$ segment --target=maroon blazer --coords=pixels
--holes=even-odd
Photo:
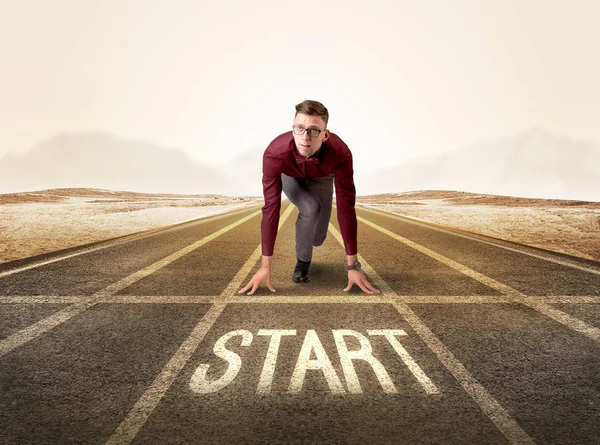
[[[262,256],[272,256],[277,234],[280,215],[282,186],[281,173],[298,178],[323,177],[332,173],[336,176],[334,182],[335,186],[337,213],[341,234],[344,241],[345,249],[347,256],[357,254],[357,220],[355,210],[355,187],[353,177],[352,155],[347,145],[335,134],[331,132],[329,137],[315,154],[309,157],[300,156],[296,149],[292,131],[288,131],[275,138],[266,149],[263,155],[263,174],[262,178],[264,201],[262,209],[261,235],[262,241]]]

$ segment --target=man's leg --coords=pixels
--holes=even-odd
[[[321,212],[321,204],[316,194],[310,190],[307,179],[303,178],[294,178],[282,173],[282,185],[283,191],[287,197],[299,210],[299,214],[296,223],[296,255],[298,260],[305,262],[310,262],[312,258],[313,243]]]
[[[291,202],[300,210],[296,223],[296,250],[297,262],[291,280],[297,283],[311,281],[308,272],[312,258],[313,246],[320,246],[324,241],[326,236],[331,212],[334,174],[321,178],[292,178],[282,173],[282,181],[283,191]]]
[[[326,238],[332,210],[333,183],[334,179],[334,174],[317,178],[309,178],[308,183],[309,188],[317,197],[321,205],[321,210],[319,218],[316,225],[316,228],[312,243],[313,246],[319,246],[323,244]]]

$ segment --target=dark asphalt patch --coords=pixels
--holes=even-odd
[[[600,432],[600,375],[597,371],[600,366],[600,344],[561,325],[523,305],[512,304],[412,304],[410,306],[474,376],[512,415],[525,431],[540,443],[581,444],[597,443]]]
[[[2,427],[0,443],[104,443],[126,415],[207,310],[210,305],[146,304],[99,304],[50,331],[43,336],[9,353],[0,360],[0,423]]]
[[[190,295],[203,296],[220,295],[244,264],[260,243],[260,215],[253,219],[236,227],[154,272],[150,275],[136,282],[119,292],[120,295]]]
[[[501,293],[430,257],[364,224],[359,223],[358,240],[359,252],[398,295],[501,295]],[[337,221],[331,221],[339,231],[339,225]]]
[[[0,339],[5,338],[39,321],[40,320],[57,312],[69,304],[33,303],[8,303],[6,304],[0,304]]]
[[[450,232],[427,228],[423,225],[402,220],[375,212],[358,210],[357,214],[370,221],[487,276],[510,286],[521,292],[530,295],[600,295],[600,276],[556,263],[456,235]],[[359,235],[369,227],[359,222]],[[359,252],[364,251],[364,243],[359,243]],[[390,242],[401,244],[389,237]]]
[[[346,443],[506,443],[505,438],[412,330],[391,305],[304,304],[300,305],[232,304],[227,307],[136,437],[134,443]],[[350,329],[367,337],[373,349],[373,354],[383,365],[397,389],[398,394],[385,394],[370,365],[360,361],[353,362],[363,393],[334,395],[320,370],[308,370],[302,389],[297,395],[288,393],[289,385],[307,330],[315,331],[337,375],[347,391],[346,382],[331,329]],[[218,379],[228,368],[227,362],[213,355],[213,346],[222,335],[235,330],[247,330],[254,335],[249,346],[241,346],[241,337],[234,337],[227,344],[227,348],[240,355],[242,364],[238,375],[230,384],[216,393],[199,394],[191,390],[190,381],[198,365],[209,364],[208,379]],[[368,336],[367,329],[404,329],[408,335],[397,338],[425,373],[442,392],[436,396],[427,394],[384,337]],[[256,390],[271,337],[256,335],[260,329],[296,329],[296,336],[283,336],[276,363],[271,394],[257,394]],[[345,337],[349,350],[358,349],[359,343],[351,337]]]
[[[551,306],[577,318],[593,326],[600,328],[600,303],[582,303],[578,304],[572,303],[568,304],[552,304]]]

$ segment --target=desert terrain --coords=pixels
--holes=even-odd
[[[82,188],[62,188],[31,192],[0,194],[0,263],[99,241],[229,211],[233,209],[255,205],[263,200],[258,197],[231,197],[219,195],[199,195],[153,194]]]
[[[154,194],[82,188],[62,188],[31,192],[0,194],[0,263],[143,231],[262,203],[262,197],[246,196]],[[519,198],[513,197],[462,192],[429,190],[362,196],[357,196],[357,204],[385,210],[413,218],[485,235],[600,262],[600,202]]]
[[[493,237],[596,261],[600,261],[600,202],[548,199],[536,199],[440,190],[418,191],[361,196],[357,196],[357,203],[417,219]]]

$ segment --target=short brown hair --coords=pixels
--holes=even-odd
[[[329,114],[327,108],[321,103],[317,101],[311,100],[306,100],[295,106],[296,112],[295,116],[299,113],[320,117],[324,120],[326,128],[328,122]]]

